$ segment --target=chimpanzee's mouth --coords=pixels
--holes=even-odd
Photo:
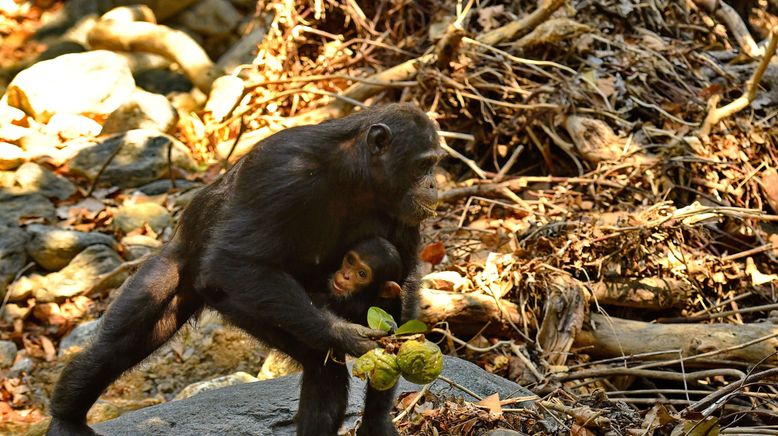
[[[330,284],[332,289],[336,294],[340,295],[345,294],[346,291],[338,284],[337,280],[333,279],[331,279],[331,283]]]

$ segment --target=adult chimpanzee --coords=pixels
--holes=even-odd
[[[337,358],[346,353],[357,356],[377,346],[375,339],[384,334],[361,325],[352,324],[313,304],[310,295],[323,285],[353,244],[372,237],[384,237],[396,247],[403,261],[402,314],[392,314],[404,321],[416,315],[418,282],[416,272],[420,222],[430,214],[438,198],[432,169],[441,156],[434,125],[424,113],[410,105],[394,104],[358,112],[341,119],[284,130],[262,141],[234,167],[198,193],[183,214],[176,233],[156,257],[149,260],[122,286],[118,297],[106,313],[94,343],[66,366],[54,391],[50,408],[53,417],[48,434],[88,434],[93,431],[84,423],[87,411],[109,384],[168,340],[188,320],[206,304],[223,314],[227,320],[301,363],[304,369],[297,423],[298,435],[334,435],[344,419],[349,377],[346,367],[325,357],[330,349]],[[393,403],[393,392],[368,389],[360,435],[396,435],[388,413]]]
[[[396,248],[384,238],[376,237],[361,242],[347,252],[342,261],[340,269],[333,274],[329,280],[327,287],[329,291],[324,306],[333,311],[337,315],[351,322],[365,322],[367,311],[372,306],[380,306],[390,311],[397,303],[401,303],[401,296],[402,290],[397,281],[401,279],[403,268],[402,258]],[[317,304],[317,298],[313,295],[312,300]]]

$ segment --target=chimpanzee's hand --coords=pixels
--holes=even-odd
[[[343,321],[337,321],[334,326],[335,344],[336,349],[353,356],[358,357],[371,350],[380,346],[376,340],[387,335],[389,333],[360,325]]]

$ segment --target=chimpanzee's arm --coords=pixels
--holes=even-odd
[[[262,266],[242,264],[237,265],[228,265],[222,264],[216,274],[209,275],[206,290],[203,295],[207,303],[223,314],[231,321],[251,334],[272,344],[280,339],[266,337],[268,329],[283,331],[296,341],[316,350],[325,351],[333,347],[336,351],[359,356],[379,345],[373,340],[384,336],[384,332],[348,322],[314,305],[302,286],[289,274],[269,266]],[[216,288],[221,291],[209,291]]]

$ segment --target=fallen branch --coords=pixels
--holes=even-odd
[[[686,366],[693,365],[695,359],[711,356],[717,359],[749,363],[757,363],[766,358],[765,364],[778,364],[778,355],[774,354],[778,344],[778,326],[767,323],[735,325],[729,324],[654,324],[609,317],[598,314],[591,314],[591,321],[594,329],[581,331],[576,337],[575,346],[582,348],[582,351],[596,358],[606,358],[667,351],[667,354],[656,353],[647,356],[646,359],[662,361],[677,355],[677,351],[667,350],[680,350]]]
[[[720,96],[716,95],[709,100],[709,111],[700,129],[700,136],[706,136],[710,133],[711,129],[723,119],[732,115],[740,111],[749,106],[756,97],[757,88],[775,52],[778,45],[778,27],[772,28],[770,39],[766,49],[765,53],[753,75],[746,83],[746,91],[739,97],[724,107],[717,108],[717,106]]]
[[[450,201],[462,197],[476,195],[500,193],[506,188],[512,191],[518,191],[523,189],[530,183],[534,183],[581,184],[585,185],[590,184],[605,186],[618,189],[624,189],[629,188],[614,182],[577,177],[534,176],[528,176],[526,177],[520,177],[499,183],[479,183],[468,186],[459,187],[440,192],[439,197],[439,201]],[[468,181],[467,183],[473,183],[473,181]]]
[[[684,307],[692,290],[689,285],[679,280],[668,278],[647,277],[640,279],[627,279],[620,281],[603,282],[593,283],[588,286],[599,304],[651,310],[658,310]]]
[[[525,324],[534,324],[534,318],[523,317],[520,310],[516,304],[503,300],[499,300],[499,304],[494,298],[488,295],[477,293],[460,293],[428,289],[421,289],[420,294],[421,320],[431,326],[443,322],[447,323],[450,330],[461,335],[470,335],[483,331],[486,325],[485,332],[498,335],[515,336],[516,332],[513,326],[521,326],[525,328]],[[533,329],[534,325],[526,325],[526,328]]]
[[[714,14],[719,20],[723,22],[737,42],[743,52],[752,57],[757,57],[761,55],[761,51],[748,30],[747,26],[738,14],[737,11],[728,4],[720,0],[693,0],[697,5],[705,10],[709,13]]]
[[[565,3],[565,0],[541,0],[538,8],[531,13],[518,20],[501,27],[488,32],[478,37],[477,41],[490,45],[495,45],[507,40],[512,40],[522,36],[528,33],[545,21],[557,10]]]

